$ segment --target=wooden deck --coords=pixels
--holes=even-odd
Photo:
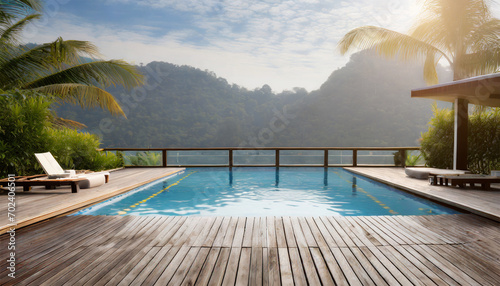
[[[0,278],[0,285],[217,285],[497,285],[500,280],[500,223],[471,214],[465,215],[350,217],[146,217],[83,216],[61,217],[18,230],[16,234],[16,279],[8,278],[6,264],[8,236],[4,234],[0,239],[2,263]]]
[[[115,196],[144,184],[183,170],[183,168],[141,168],[139,169],[122,169],[110,172],[109,183],[98,187],[87,189],[83,189],[76,193],[71,193],[71,188],[67,186],[55,189],[47,190],[43,187],[33,187],[31,191],[27,192],[23,192],[21,187],[16,188],[15,205],[15,217],[18,228],[83,207],[102,200]],[[8,197],[6,192],[0,192],[0,234],[9,229],[8,204]]]
[[[483,190],[479,188],[463,188],[444,186],[434,186],[429,184],[427,180],[421,180],[408,177],[405,173],[403,168],[378,168],[360,167],[354,168],[350,167],[345,169],[350,171],[385,183],[410,192],[459,208],[463,210],[483,216],[500,222],[500,184],[491,184],[492,190]]]

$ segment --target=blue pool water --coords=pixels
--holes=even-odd
[[[214,216],[320,216],[324,215],[343,216],[382,215],[415,215],[454,214],[456,211],[424,199],[338,168],[300,168],[296,167],[266,168],[248,168],[219,168],[190,168],[177,175],[157,181],[77,213],[87,215],[169,215],[174,216],[191,215]]]

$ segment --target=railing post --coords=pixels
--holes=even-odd
[[[279,167],[280,165],[280,153],[279,151],[281,150],[277,149],[275,151],[275,167]]]
[[[357,149],[354,149],[352,150],[353,154],[353,159],[352,157],[353,161],[353,167],[356,167],[357,165]]]
[[[324,152],[324,167],[328,167],[329,162],[328,157],[329,154],[327,153],[329,153],[327,149],[325,149]]]
[[[167,167],[167,151],[168,150],[164,149],[162,151],[162,163],[163,167]]]
[[[400,151],[401,161],[401,165],[404,169],[405,168],[406,162],[406,151],[405,149],[401,149]]]
[[[229,167],[233,167],[233,150],[231,149],[227,150],[229,151]]]

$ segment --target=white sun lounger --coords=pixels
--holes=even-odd
[[[49,151],[45,153],[35,153],[36,158],[48,176],[49,179],[69,179],[73,178],[77,179],[79,178],[85,180],[80,180],[79,187],[83,189],[88,188],[96,187],[104,184],[108,182],[109,176],[109,172],[98,172],[79,175],[76,174],[75,170],[63,170],[57,161]]]
[[[408,167],[404,169],[407,176],[418,179],[427,179],[429,178],[429,174],[444,175],[465,174],[470,173],[469,171],[457,170],[440,169],[436,168],[422,168],[418,167],[414,168]]]

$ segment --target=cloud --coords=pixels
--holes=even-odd
[[[152,26],[148,23],[124,27],[111,23],[102,22],[96,23],[77,15],[60,13],[48,20],[44,28],[30,34],[31,42],[46,42],[55,40],[59,35],[66,39],[78,39],[93,41],[108,58],[120,58],[137,63],[147,63],[151,61],[165,61],[181,65],[191,65],[198,68],[210,70],[234,83],[253,89],[268,83],[275,91],[297,87],[304,87],[310,90],[319,88],[332,71],[345,64],[348,60],[348,56],[340,56],[336,50],[337,41],[351,29],[365,25],[381,26],[406,33],[418,8],[412,1],[396,0],[321,1],[313,0],[280,1],[234,0],[137,0],[106,0],[107,5],[121,5],[121,8],[148,7],[157,11],[177,11],[189,14],[189,21],[178,23],[169,22],[168,18],[158,26]],[[136,17],[148,18],[147,14],[140,14]]]

